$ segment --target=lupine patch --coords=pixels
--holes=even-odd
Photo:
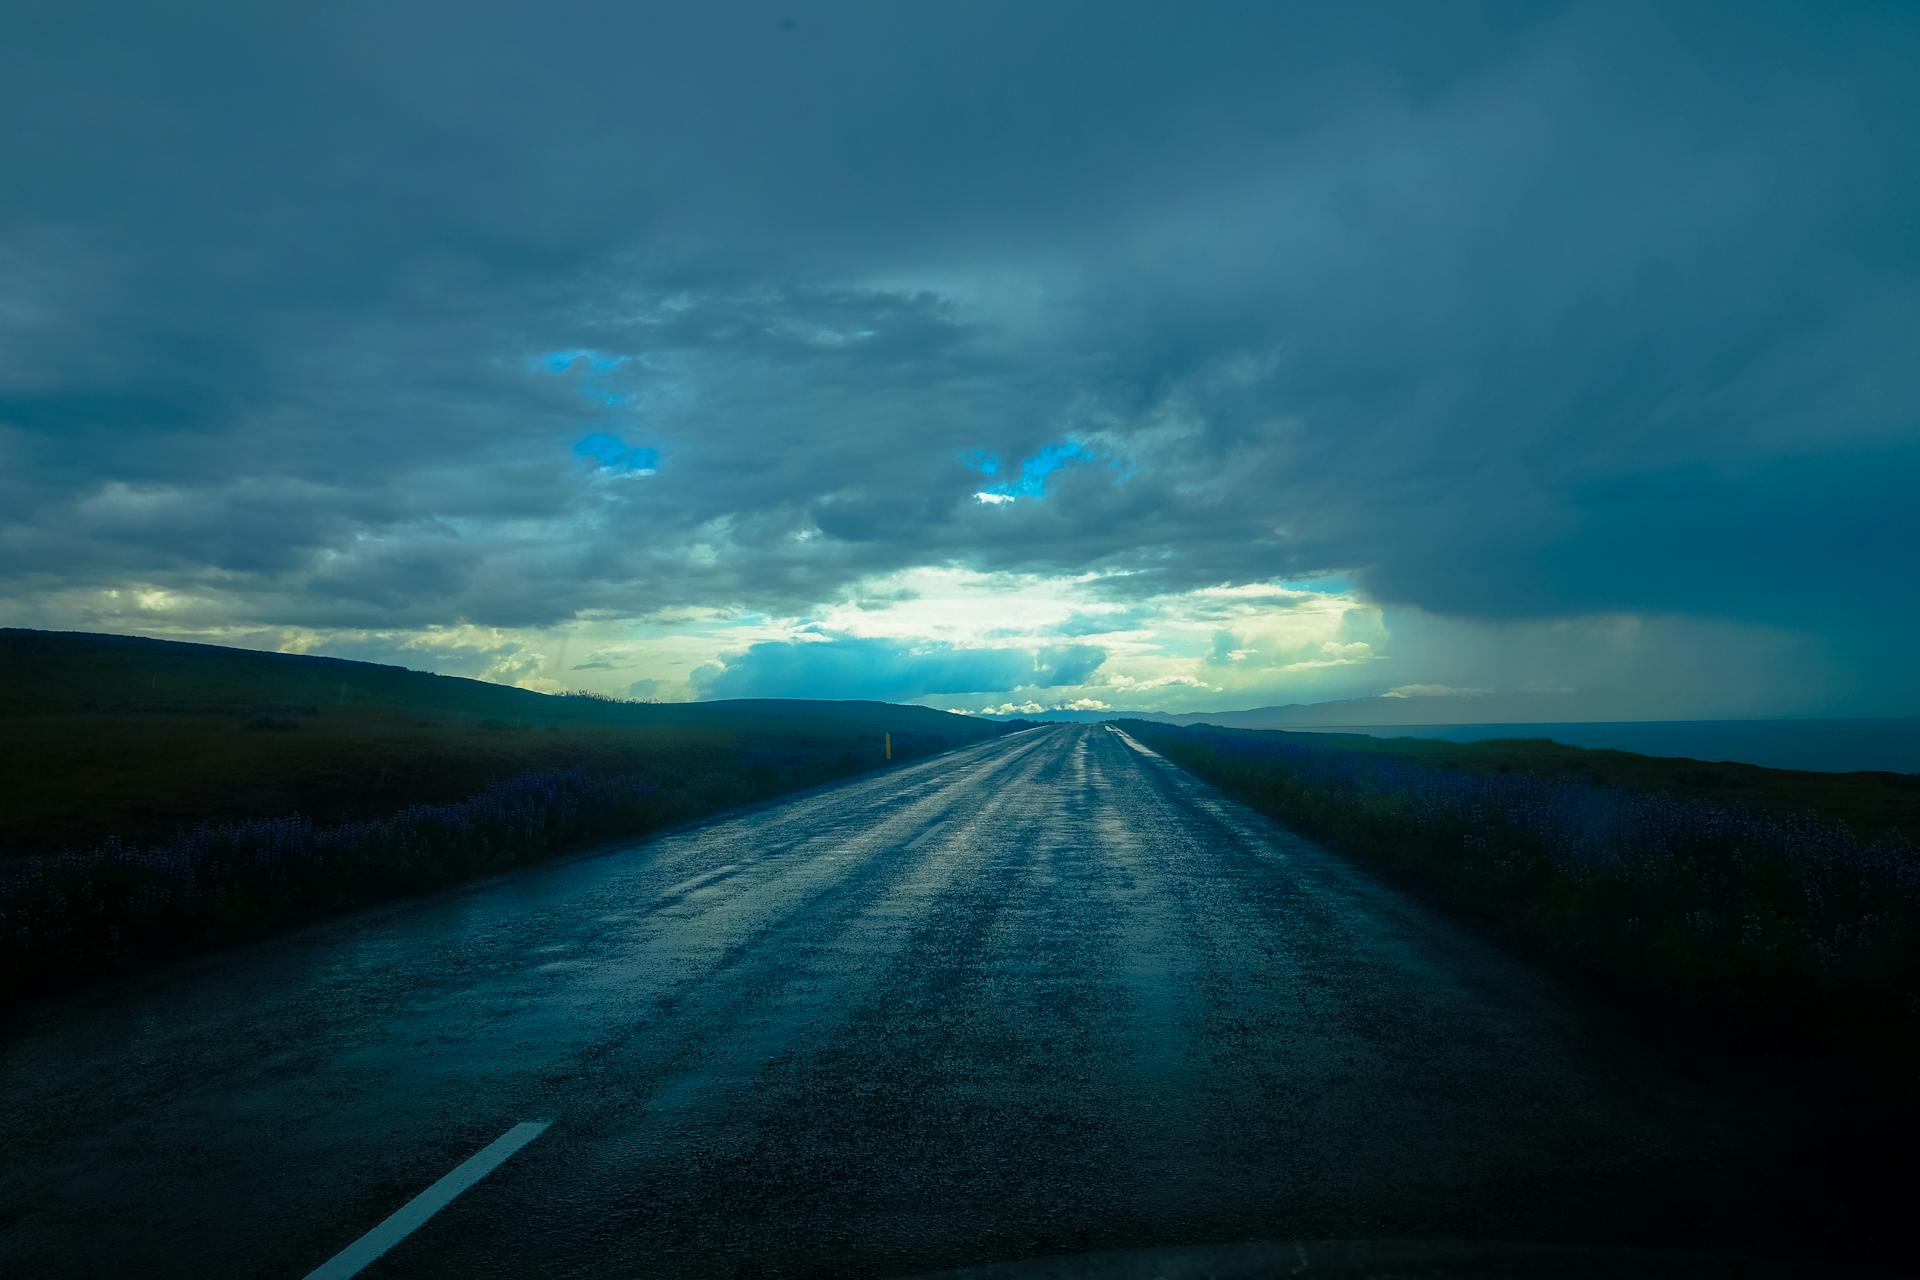
[[[147,960],[265,934],[296,921],[518,865],[603,841],[618,839],[872,768],[882,759],[877,741],[864,736],[812,750],[740,748],[723,769],[694,775],[610,776],[573,768],[521,773],[454,803],[413,805],[381,818],[320,825],[305,817],[203,823],[157,844],[135,845],[112,839],[78,851],[0,860],[0,1001],[139,965]],[[892,759],[903,760],[945,749],[967,739],[909,731],[892,734]]]

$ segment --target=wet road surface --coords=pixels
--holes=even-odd
[[[442,1276],[900,1273],[1094,1249],[1264,1238],[1456,1238],[1766,1249],[1789,1216],[1791,1175],[1769,1168],[1765,1134],[1728,1094],[1664,1064],[1543,977],[1343,860],[1239,807],[1120,734],[1097,726],[1033,730],[658,839],[384,908],[25,1012],[0,1047],[0,1274],[300,1277],[334,1257],[432,1184],[511,1131],[526,1142],[361,1273]]]

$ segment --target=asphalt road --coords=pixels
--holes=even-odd
[[[1426,1238],[1673,1245],[1764,1252],[1784,1246],[1814,1207],[1747,1101],[1646,1048],[1544,977],[1345,861],[1243,809],[1111,730],[1067,726],[1031,731],[653,840],[378,910],[26,1011],[0,1050],[0,1274],[301,1277],[340,1253],[439,1179],[525,1122],[551,1122],[362,1273],[459,1277],[908,1272],[1097,1249],[1243,1239]]]

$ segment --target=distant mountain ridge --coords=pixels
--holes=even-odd
[[[1470,694],[1381,696],[1312,703],[1297,703],[1218,712],[1172,713],[1150,710],[1067,710],[1034,712],[988,718],[1058,722],[1093,723],[1122,719],[1135,719],[1180,725],[1209,724],[1227,728],[1268,729],[1420,725],[1429,724],[1560,722],[1579,717],[1570,714],[1567,695],[1550,693],[1474,693]]]
[[[0,668],[16,678],[0,681],[0,716],[105,711],[212,712],[295,705],[372,707],[410,715],[464,714],[519,718],[592,720],[612,724],[719,723],[771,714],[803,716],[816,723],[866,719],[882,714],[902,728],[950,729],[959,716],[939,709],[869,700],[751,699],[649,703],[592,696],[548,694],[486,681],[364,661],[113,634],[0,628]]]
[[[273,821],[297,815],[321,825],[384,819],[411,806],[462,803],[503,781],[561,770],[646,781],[690,813],[749,800],[1016,731],[1021,725],[872,701],[750,700],[653,704],[544,693],[373,663],[137,637],[0,628],[0,774],[13,784],[0,808],[0,857],[90,848],[112,837],[152,847],[202,823]]]

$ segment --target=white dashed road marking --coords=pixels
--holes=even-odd
[[[305,1280],[345,1280],[361,1271],[546,1130],[552,1121],[521,1122],[451,1171],[340,1253],[309,1274]]]

